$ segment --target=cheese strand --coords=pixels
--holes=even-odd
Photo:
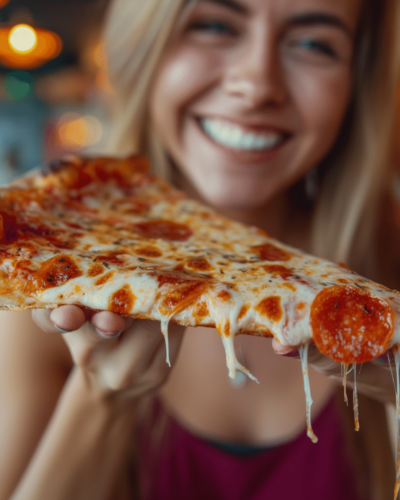
[[[357,382],[356,375],[357,377],[357,372],[356,368],[357,366],[354,362],[353,365],[354,378],[353,399],[353,408],[354,412],[355,428],[356,431],[359,431],[360,427],[359,420],[359,406],[358,401],[357,386]]]
[[[232,380],[236,378],[236,371],[240,371],[246,375],[255,382],[259,383],[257,379],[251,374],[249,370],[244,367],[237,359],[234,347],[234,335],[230,335],[229,338],[222,334],[220,334],[221,336],[226,356],[226,362],[229,373],[229,376]]]
[[[346,363],[342,363],[342,367],[343,381],[344,397],[344,401],[348,407],[347,385],[347,380],[348,368],[348,364]]]
[[[318,440],[312,429],[311,420],[311,406],[313,402],[311,395],[310,385],[309,381],[308,372],[308,353],[309,341],[303,345],[299,347],[299,351],[302,367],[304,387],[305,394],[306,400],[306,409],[307,431],[307,436],[311,439],[313,443],[316,443]]]
[[[161,329],[162,333],[164,336],[166,348],[166,361],[170,368],[171,366],[169,354],[169,347],[168,328],[169,322],[172,316],[165,317],[164,316],[161,320]]]

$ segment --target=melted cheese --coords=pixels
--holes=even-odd
[[[353,387],[353,407],[354,415],[355,427],[355,431],[359,431],[360,427],[359,418],[359,407],[358,402],[357,381],[357,365],[353,363],[354,386]]]
[[[308,353],[309,341],[303,345],[299,347],[299,352],[301,361],[306,401],[306,409],[307,431],[307,435],[313,443],[317,443],[318,439],[314,433],[312,428],[311,421],[311,408],[313,401],[311,395],[309,379],[308,372]]]
[[[183,325],[203,325],[218,328],[224,346],[229,376],[235,380],[237,371],[257,380],[237,359],[234,348],[234,337],[239,334],[274,336],[283,346],[299,346],[301,357],[306,398],[308,435],[316,440],[311,428],[311,398],[307,362],[308,345],[316,333],[311,326],[313,304],[323,291],[339,287],[369,298],[364,304],[355,301],[358,333],[345,341],[344,330],[331,331],[325,317],[320,325],[321,343],[336,335],[328,353],[337,361],[345,363],[344,385],[346,381],[347,367],[343,351],[348,358],[360,359],[360,339],[367,334],[366,326],[372,315],[381,327],[382,339],[378,343],[368,340],[368,357],[380,356],[382,350],[400,344],[400,294],[365,279],[342,266],[309,255],[280,243],[262,231],[231,221],[185,196],[163,180],[148,174],[142,158],[124,160],[96,159],[60,163],[54,172],[44,176],[35,173],[0,190],[1,239],[0,244],[0,308],[11,310],[23,308],[52,308],[62,304],[79,304],[95,310],[112,310],[124,315],[161,321],[169,364],[168,324],[171,319]],[[356,423],[358,420],[357,391],[355,378],[354,403]],[[383,304],[384,313],[380,319],[379,304]],[[399,357],[395,360],[399,371]]]

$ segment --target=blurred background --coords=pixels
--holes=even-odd
[[[112,90],[107,80],[103,48],[100,40],[102,25],[108,0],[0,0],[0,185],[36,166],[69,153],[101,154],[104,150],[108,126],[108,103]]]
[[[104,152],[109,126],[109,102],[113,92],[106,76],[106,65],[101,38],[102,25],[109,0],[0,0],[0,185],[36,166],[69,153],[100,154]],[[400,169],[400,139],[394,160]]]

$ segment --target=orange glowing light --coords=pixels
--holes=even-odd
[[[26,54],[30,53],[35,50],[38,42],[38,38],[35,29],[30,26],[26,24],[20,24],[15,26],[11,29],[9,33],[8,40],[9,45],[13,51],[19,54]]]
[[[77,151],[96,143],[101,139],[102,133],[102,127],[98,119],[92,116],[84,116],[74,113],[67,113],[59,119],[57,126],[57,135],[61,146],[68,150]]]
[[[1,8],[8,4],[9,2],[9,0],[0,0],[0,8]]]
[[[56,33],[46,30],[35,28],[25,24],[21,24],[10,28],[0,28],[0,62],[5,66],[10,68],[25,69],[31,69],[39,67],[59,55],[62,49],[62,42],[60,38]]]

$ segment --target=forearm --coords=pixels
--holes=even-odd
[[[72,373],[62,394],[54,414],[24,476],[11,498],[13,500],[42,500],[47,497],[56,500],[85,500],[89,498],[95,500],[108,500],[122,471],[127,469],[123,465],[128,458],[131,445],[136,412],[134,403],[115,398],[108,398],[88,380],[83,371],[75,369]]]

